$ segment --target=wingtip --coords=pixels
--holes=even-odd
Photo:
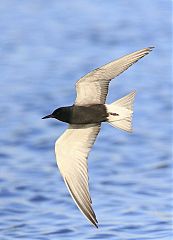
[[[152,46],[151,46],[146,48],[145,48],[141,50],[144,54],[144,55],[148,55],[151,51],[154,51],[152,50],[156,47]]]
[[[93,211],[94,215],[94,221],[93,219],[89,219],[88,217],[88,219],[97,229],[98,227],[98,221],[97,221],[95,213]]]
[[[98,229],[98,223],[97,219],[95,223],[92,224]]]
[[[76,197],[72,190],[68,181],[66,177],[64,177],[64,180],[67,187],[72,197],[76,204],[79,209],[90,222],[91,223],[97,228],[98,228],[98,224],[97,226],[98,220],[97,222],[96,216],[91,206],[91,212],[87,212],[82,206]]]
[[[150,53],[155,47],[156,46],[151,46],[147,48]]]
[[[98,229],[98,225],[96,223],[95,227]]]
[[[98,229],[98,222],[96,218],[94,220],[90,218],[88,218],[88,219],[93,226]]]

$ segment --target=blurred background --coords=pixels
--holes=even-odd
[[[171,233],[171,190],[172,173],[171,168],[171,96],[172,92],[171,73],[171,58],[172,50],[171,27],[171,9],[172,1],[164,0],[127,1],[123,0],[110,1],[98,0],[55,1],[33,0],[19,1],[1,0],[0,6],[0,134],[0,239],[4,240],[19,239],[37,239],[41,240],[68,239],[141,239],[170,239]],[[102,129],[89,157],[90,190],[93,202],[93,206],[99,222],[99,230],[95,229],[83,216],[76,207],[69,195],[56,165],[54,151],[54,142],[68,126],[55,120],[42,121],[41,118],[59,106],[71,105],[75,98],[75,83],[79,78],[95,68],[126,54],[150,46],[155,46],[154,50],[111,83],[108,99],[109,103],[136,89],[137,93],[133,125],[135,131],[131,134],[113,128],[107,124],[102,124]]]

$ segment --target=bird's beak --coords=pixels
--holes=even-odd
[[[42,118],[42,119],[53,118],[53,115],[51,114],[49,115],[48,115]]]

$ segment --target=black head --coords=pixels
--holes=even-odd
[[[59,119],[61,116],[63,111],[62,108],[57,108],[59,109],[54,110],[52,114],[51,112],[51,114],[44,117],[41,119],[54,118]]]
[[[51,113],[51,114],[44,117],[41,119],[54,118],[61,121],[66,122],[70,122],[68,121],[70,116],[69,113],[69,108],[67,107],[62,107],[60,108],[59,108],[53,111],[53,113]]]

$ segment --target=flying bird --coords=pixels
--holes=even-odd
[[[89,191],[88,171],[87,160],[90,151],[100,130],[102,122],[107,122],[113,126],[119,128],[128,132],[132,132],[132,125],[133,103],[135,95],[135,91],[134,91],[110,104],[105,104],[107,94],[110,81],[125,71],[133,64],[153,50],[153,47],[148,47],[124,56],[90,72],[78,80],[76,84],[76,92],[77,94],[75,102],[72,106],[61,107],[57,109],[50,114],[41,119],[53,118],[69,124],[67,129],[55,143],[55,153],[58,167],[66,185],[74,201],[80,210],[92,224],[98,227],[98,222],[92,207],[92,203]]]

